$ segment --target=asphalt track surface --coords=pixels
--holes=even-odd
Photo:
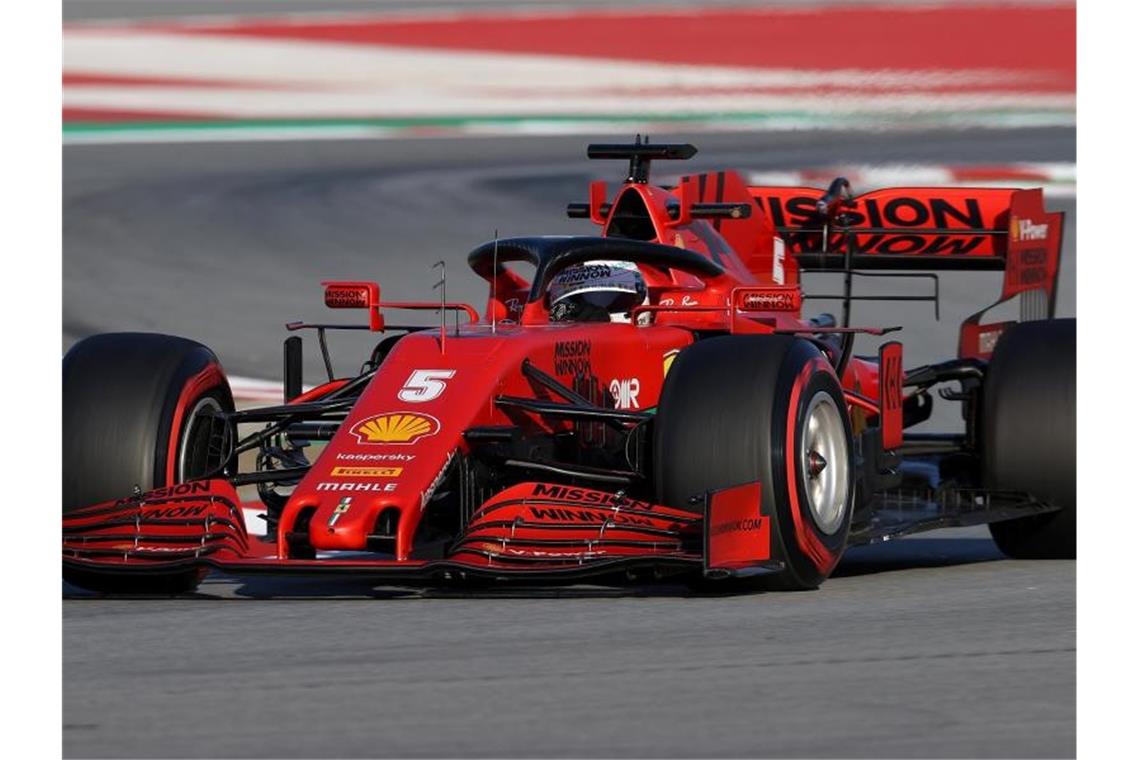
[[[982,529],[932,534],[850,551],[834,577],[817,592],[706,598],[673,588],[616,591],[588,587],[517,595],[409,594],[355,584],[334,587],[337,599],[313,599],[326,589],[307,582],[212,580],[192,599],[120,600],[73,598],[64,603],[64,750],[66,756],[352,757],[367,756],[1071,756],[1075,754],[1075,563],[1005,561]],[[581,137],[231,144],[80,146],[64,148],[64,346],[96,330],[141,329],[181,333],[213,345],[229,372],[277,377],[285,319],[322,316],[318,280],[331,277],[377,278],[391,296],[430,297],[432,261],[449,261],[449,295],[479,303],[483,288],[461,268],[465,252],[493,234],[589,232],[589,226],[560,215],[567,200],[583,200],[590,177],[620,179],[621,167],[587,163]],[[938,162],[1072,161],[1076,151],[1072,130],[662,135],[699,144],[698,167],[795,168],[844,162]],[[988,274],[943,278],[943,321],[935,323],[929,306],[858,304],[855,322],[904,324],[908,366],[951,354],[959,318],[993,299],[1000,281]],[[1051,199],[1049,207],[1070,212],[1059,311],[1074,314],[1075,203]],[[344,342],[333,344],[345,371],[360,357]],[[952,406],[938,421],[953,424]]]

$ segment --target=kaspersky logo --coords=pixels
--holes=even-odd
[[[1017,217],[1011,217],[1010,224],[1010,237],[1013,242],[1046,240],[1048,236],[1048,224],[1036,224],[1029,220],[1021,219]]]
[[[358,423],[351,431],[361,444],[413,444],[422,438],[437,434],[441,426],[439,421],[431,415],[409,412],[395,412],[372,416]]]

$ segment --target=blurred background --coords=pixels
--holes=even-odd
[[[782,0],[778,2],[595,0],[63,0],[64,349],[88,334],[118,330],[158,331],[195,338],[216,350],[244,401],[278,395],[285,321],[327,318],[319,282],[331,278],[378,280],[387,298],[432,299],[436,260],[448,262],[448,296],[483,306],[486,286],[465,268],[467,251],[498,235],[593,233],[589,222],[565,218],[565,203],[584,200],[590,179],[622,180],[624,166],[585,160],[585,143],[649,134],[654,141],[693,142],[701,151],[684,169],[733,168],[758,181],[821,186],[842,173],[859,192],[886,185],[988,184],[1045,188],[1047,208],[1068,212],[1058,314],[1075,315],[1075,5],[1050,1]],[[200,756],[537,755],[1026,756],[1074,753],[1074,563],[1003,563],[983,529],[958,538],[927,537],[852,552],[822,593],[777,598],[455,601],[413,607],[261,606],[253,614],[223,606],[193,609],[161,603],[75,603],[65,611],[65,752],[70,755]],[[942,320],[928,304],[855,304],[853,324],[902,325],[908,367],[953,355],[960,319],[997,299],[1000,273],[947,274],[942,277]],[[354,372],[371,347],[369,335],[334,335],[330,342],[338,372]],[[944,403],[928,426],[959,426],[957,406]],[[237,695],[222,714],[205,708],[220,685]],[[316,383],[323,372],[315,346],[308,345],[305,379]],[[375,688],[387,678],[402,683],[399,706]],[[130,663],[105,654],[129,641]],[[259,594],[215,585],[221,596]],[[807,288],[835,292],[818,275]],[[172,727],[169,715],[198,716]],[[658,164],[661,180],[680,170]],[[839,306],[811,301],[813,312]]]
[[[851,2],[513,2],[509,0],[306,2],[299,0],[70,0],[64,3],[64,347],[85,334],[116,328],[182,333],[214,347],[231,375],[277,379],[285,320],[321,317],[320,279],[377,279],[389,298],[430,298],[434,261],[449,262],[449,293],[481,306],[484,287],[465,267],[465,252],[494,235],[591,233],[590,223],[565,219],[564,203],[583,200],[589,179],[621,180],[623,167],[585,161],[586,141],[629,139],[636,133],[699,145],[696,167],[736,169],[759,180],[821,185],[844,173],[859,191],[882,185],[980,183],[1046,186],[1051,207],[1070,211],[1060,309],[1073,313],[1075,11],[1071,4]],[[910,364],[953,352],[956,323],[997,296],[1001,274],[944,277],[944,320],[936,325],[929,304],[859,305],[855,320],[908,325]],[[364,348],[336,335],[343,373],[354,370]],[[320,371],[315,351],[309,351],[309,377]],[[809,286],[819,291],[830,285],[818,275]]]

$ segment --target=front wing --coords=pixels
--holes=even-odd
[[[211,569],[235,576],[276,575],[366,578],[380,584],[419,586],[478,579],[519,583],[572,583],[590,579],[649,580],[680,574],[717,579],[776,573],[785,568],[785,559],[768,515],[763,512],[759,482],[706,493],[701,512],[646,503],[603,491],[545,483],[520,483],[497,494],[474,513],[463,533],[451,542],[442,558],[404,558],[365,552],[332,552],[308,558],[283,550],[288,537],[255,535],[247,530],[241,503],[233,486],[223,479],[191,482],[75,511],[64,517],[62,556],[65,577],[92,587],[129,589],[147,579],[184,579],[201,580]],[[873,512],[857,510],[847,544],[871,543],[923,530],[990,522],[1052,511],[1056,508],[1024,494],[946,487],[906,491],[899,489],[879,498]]]
[[[404,559],[375,554],[338,552],[310,559],[287,556],[276,537],[251,535],[246,528],[241,503],[234,488],[224,479],[189,483],[75,511],[65,517],[63,528],[63,563],[65,576],[121,580],[125,586],[131,578],[192,575],[202,578],[210,569],[237,576],[262,574],[363,578],[396,585],[423,585],[468,579],[568,583],[601,577],[655,578],[684,573],[722,577],[778,572],[785,565],[772,551],[767,519],[760,514],[759,484],[711,493],[705,500],[704,514],[641,502],[606,492],[542,483],[523,483],[504,490],[480,507],[442,559]]]

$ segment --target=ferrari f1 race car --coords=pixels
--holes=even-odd
[[[612,196],[600,181],[567,214],[597,224],[600,235],[497,239],[471,250],[467,263],[490,289],[483,313],[465,303],[386,301],[375,281],[323,282],[325,307],[364,311],[358,323],[290,323],[284,346],[283,404],[237,410],[219,358],[201,343],[160,334],[99,334],[75,344],[64,358],[63,576],[74,585],[104,592],[177,592],[192,589],[209,573],[355,576],[394,586],[504,582],[552,584],[671,580],[704,589],[721,582],[765,589],[814,589],[829,576],[847,548],[929,529],[987,523],[1002,552],[1020,558],[1075,557],[1075,319],[1053,319],[1064,215],[1045,211],[1041,190],[894,188],[854,195],[843,177],[826,188],[751,186],[730,170],[688,175],[669,187],[650,184],[652,161],[689,159],[694,146],[645,143],[590,145],[588,157],[629,161],[628,176]],[[1021,319],[987,322],[985,309],[962,322],[956,357],[904,370],[903,345],[887,338],[897,326],[851,326],[851,304],[868,299],[936,299],[938,270],[993,270],[1005,273],[998,304],[1018,298]],[[356,377],[334,377],[325,338],[331,330],[370,330],[378,339]],[[856,295],[853,282],[883,275],[933,285],[933,295]],[[942,434],[905,432],[930,417],[935,395],[961,407],[965,431]],[[315,337],[329,376],[313,388],[303,386],[301,333]],[[842,292],[806,293],[802,279],[815,272],[841,274]],[[814,297],[841,303],[841,315],[801,316],[804,301]],[[884,337],[875,356],[854,355],[856,336]],[[392,312],[427,311],[429,326],[392,323]]]

